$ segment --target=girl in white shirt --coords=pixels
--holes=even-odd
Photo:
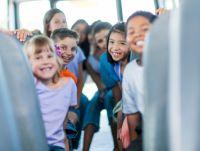
[[[138,11],[131,15],[128,19],[126,25],[127,32],[126,35],[126,39],[128,44],[131,48],[134,53],[138,54],[139,58],[136,60],[131,61],[126,67],[123,76],[122,88],[123,92],[123,113],[127,116],[130,135],[131,141],[134,142],[138,141],[138,137],[134,135],[134,132],[140,119],[140,114],[143,114],[144,112],[143,92],[143,71],[142,58],[145,38],[153,21],[157,18],[157,17],[149,12],[142,11]],[[136,143],[132,143],[134,147],[129,149],[143,150],[142,149],[141,141]]]

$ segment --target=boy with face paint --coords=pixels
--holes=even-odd
[[[61,60],[62,68],[61,73],[60,71],[61,76],[68,76],[72,77],[73,81],[74,79],[75,83],[77,83],[77,79],[75,75],[66,68],[64,67],[72,61],[75,56],[77,52],[77,48],[78,36],[76,33],[76,32],[71,31],[66,28],[59,28],[61,29],[57,29],[52,33],[51,40],[52,38],[55,44],[56,49],[56,53],[60,59]]]

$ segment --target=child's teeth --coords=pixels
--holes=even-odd
[[[138,46],[143,46],[144,45],[144,41],[137,41],[136,44]]]

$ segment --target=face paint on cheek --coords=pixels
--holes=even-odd
[[[57,45],[55,45],[55,48],[57,56],[61,57],[62,51],[61,53],[61,48]]]

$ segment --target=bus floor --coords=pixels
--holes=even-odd
[[[103,110],[101,113],[100,124],[100,128],[99,132],[95,133],[90,147],[90,151],[112,151],[114,147],[113,145],[111,132],[110,127],[107,123],[108,123],[106,110]],[[79,148],[76,150],[74,151],[82,151],[83,145],[83,137],[84,133],[82,130],[81,139],[79,144]]]
[[[112,138],[110,127],[108,123],[107,115],[106,110],[103,110],[101,113],[100,124],[100,128],[99,132],[95,133],[90,147],[90,151],[112,151],[114,147],[113,143]],[[83,89],[83,92],[89,99],[90,100],[96,91],[97,90],[96,85],[92,82],[90,77],[88,77],[86,81],[86,83]],[[79,148],[76,150],[74,151],[82,151],[83,145],[83,139],[84,133],[82,130],[81,139],[79,144]],[[88,87],[91,90],[89,94],[88,93]]]

